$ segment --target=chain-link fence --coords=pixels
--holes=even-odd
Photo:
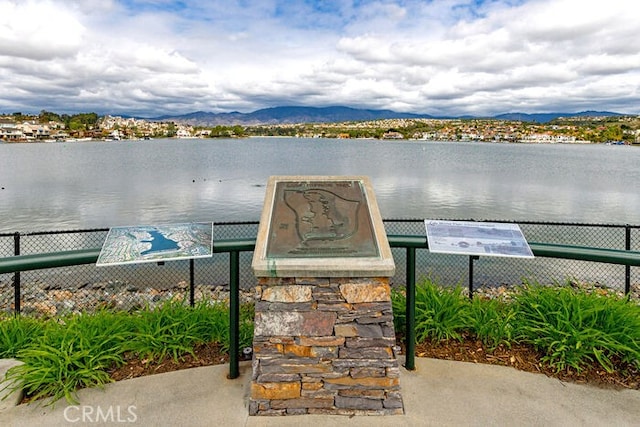
[[[500,257],[481,257],[473,262],[473,287],[512,285],[521,283],[525,280],[532,282],[547,283],[563,282],[567,280],[586,282],[621,291],[625,288],[626,266],[574,260],[540,257],[533,259],[505,258]],[[519,222],[520,227],[528,242],[560,244],[615,249],[640,250],[640,226],[597,224]],[[430,277],[439,283],[467,286],[469,279],[469,258],[466,256],[430,253],[427,249],[418,249],[416,255],[416,277]],[[410,235],[425,235],[424,221],[408,220],[390,220],[385,222],[387,234]],[[396,265],[395,283],[404,283],[405,259],[405,251],[401,248],[393,248]],[[637,285],[640,281],[640,273],[637,268],[631,268],[631,281]]]
[[[210,258],[190,260],[103,267],[97,267],[93,264],[29,271],[13,274],[0,274],[0,311],[14,312],[18,301],[21,313],[51,315],[92,310],[102,307],[130,310],[172,299],[192,299],[196,301],[206,298],[227,299],[229,290],[229,253],[216,253]],[[473,268],[473,288],[508,286],[521,283],[525,280],[543,283],[563,282],[568,279],[594,284],[619,291],[624,291],[627,270],[635,290],[640,282],[640,271],[637,267],[630,268],[620,265],[551,258],[519,259],[514,258],[482,257],[470,263],[468,256],[429,253],[428,249],[417,249],[416,254],[416,278],[429,277],[442,284],[467,286],[471,264]],[[616,249],[640,250],[640,226],[596,224],[518,222],[528,242],[564,244]],[[0,234],[0,257],[84,249],[101,248],[107,233],[107,228],[76,231]],[[257,234],[258,222],[216,223],[214,227],[214,240],[237,239],[253,239]],[[385,220],[385,227],[388,235],[425,235],[424,220]],[[251,267],[252,252],[241,252],[240,257],[240,286],[245,300],[251,300],[251,290],[256,282]],[[399,286],[405,283],[406,267],[406,249],[392,248],[397,272],[391,283]]]

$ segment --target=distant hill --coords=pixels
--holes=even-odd
[[[384,119],[413,118],[434,118],[424,114],[401,113],[388,110],[357,109],[343,106],[321,107],[284,106],[262,109],[249,113],[232,112],[228,113],[197,112],[175,116],[167,115],[150,119],[158,121],[173,121],[193,125],[204,126],[227,125],[237,124],[244,125],[273,124],[314,123],[324,123],[354,121],[362,121]]]
[[[251,125],[309,123],[329,123],[353,121],[366,121],[370,120],[411,118],[472,119],[472,116],[447,117],[439,117],[423,114],[402,113],[389,110],[357,109],[343,106],[319,107],[283,106],[262,109],[249,113],[232,112],[228,113],[215,113],[199,111],[182,115],[166,115],[149,119],[156,121],[171,121],[196,126],[237,125]],[[489,118],[505,120],[515,120],[542,123],[546,123],[558,117],[595,116],[622,116],[623,114],[610,112],[590,111],[575,113],[541,113],[531,114],[515,112],[497,115]]]
[[[520,113],[508,113],[495,116],[492,118],[504,120],[516,120],[530,122],[547,123],[557,118],[564,117],[588,117],[623,116],[623,114],[603,111],[583,111],[585,112],[573,113],[536,113],[532,114]]]

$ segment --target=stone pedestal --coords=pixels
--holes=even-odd
[[[403,406],[399,384],[399,368],[395,352],[395,339],[388,278],[260,278],[256,293],[256,318],[255,323],[253,373],[249,411],[251,415],[321,414],[369,415],[403,414]]]
[[[249,409],[250,415],[289,415],[312,414],[364,415],[390,415],[403,413],[389,280],[396,270],[374,197],[366,177],[272,177],[269,182],[252,265],[258,279],[256,293],[253,371]]]

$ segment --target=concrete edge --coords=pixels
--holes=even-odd
[[[24,364],[20,361],[15,359],[0,359],[0,412],[3,412],[10,408],[18,405],[22,400],[24,393],[21,388],[16,389],[12,389],[13,383],[6,381],[8,372],[11,368]]]

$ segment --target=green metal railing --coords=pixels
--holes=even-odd
[[[241,252],[249,252],[255,249],[256,239],[227,239],[214,241],[213,253],[230,253],[230,268],[229,278],[230,288],[230,357],[229,378],[233,379],[239,377],[239,305],[240,283],[239,274],[240,260],[239,256]],[[391,248],[406,248],[406,327],[405,334],[406,356],[405,367],[409,370],[415,370],[415,319],[416,249],[428,249],[427,236],[409,235],[387,235]],[[529,244],[535,256],[542,257],[558,258],[624,265],[628,268],[632,266],[640,266],[640,251],[597,248],[569,245],[551,244],[530,242]],[[25,255],[17,255],[0,259],[0,274],[12,273],[17,274],[23,271],[96,263],[100,252],[100,248]],[[16,307],[19,307],[19,280],[16,285]],[[626,274],[625,293],[629,293],[629,275]],[[477,257],[470,257],[469,268],[473,269],[473,260]],[[191,283],[191,302],[193,302],[193,277]],[[470,271],[470,286],[472,283],[472,272]]]
[[[406,353],[405,368],[409,370],[415,370],[415,296],[416,292],[415,269],[415,252],[417,248],[428,249],[427,236],[388,235],[390,247],[406,248],[406,263],[407,267],[406,276],[406,322],[405,339]],[[530,247],[534,255],[538,257],[544,257],[570,259],[624,265],[628,267],[635,266],[640,266],[640,252],[636,251],[596,248],[571,245],[548,244],[529,242]],[[473,260],[478,258],[474,256],[469,256],[469,296],[473,295],[472,285],[473,281]],[[626,273],[625,294],[630,292],[630,275]]]

